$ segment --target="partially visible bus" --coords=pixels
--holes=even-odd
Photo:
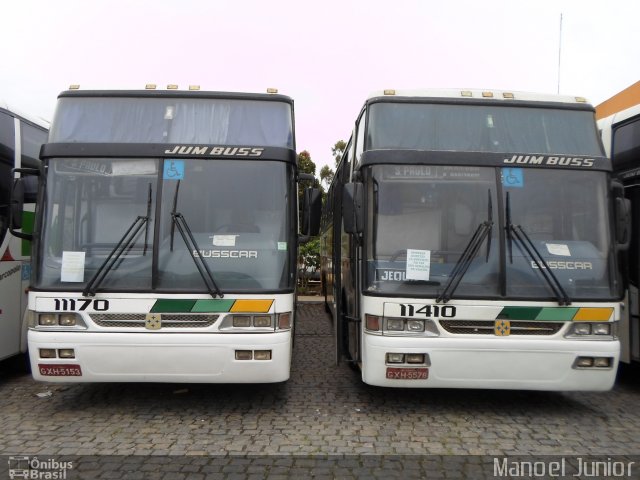
[[[583,98],[496,91],[388,91],[374,93],[365,102],[328,194],[322,218],[321,246],[323,290],[336,327],[337,355],[360,367],[363,382],[378,386],[555,390],[608,390],[614,383],[620,348],[617,331],[622,309],[623,285],[618,264],[620,251],[624,249],[628,212],[620,189],[612,189],[611,167],[598,136],[593,109]]]
[[[33,225],[35,197],[37,185],[33,182],[25,182],[27,200],[24,205],[24,211],[20,213],[22,217],[22,229],[16,231],[14,236],[10,231],[10,195],[14,178],[14,169],[39,167],[39,153],[41,145],[47,141],[48,123],[37,118],[18,113],[7,105],[0,102],[0,360],[13,356],[26,349],[25,339],[22,333],[23,316],[27,303],[27,289],[30,276],[30,256],[31,242],[18,236],[23,232],[30,233]],[[15,173],[19,177],[21,173]]]
[[[631,204],[632,221],[630,247],[628,253],[628,262],[623,263],[626,267],[628,279],[628,307],[625,311],[621,321],[620,335],[621,343],[621,361],[627,363],[640,361],[640,318],[639,297],[640,277],[640,103],[612,114],[598,121],[606,153],[612,160],[614,174],[624,186],[624,194]],[[635,99],[640,102],[640,98]]]
[[[60,94],[48,142],[43,147],[33,266],[29,300],[30,326],[28,340],[33,375],[36,380],[72,382],[144,382],[255,383],[283,382],[289,378],[295,313],[296,260],[298,244],[298,179],[295,145],[293,99],[276,93],[258,94],[150,89],[139,91],[70,90]],[[305,190],[305,198],[316,198],[319,221],[319,190]],[[314,224],[310,206],[303,217],[307,226]]]

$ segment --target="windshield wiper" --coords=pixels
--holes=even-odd
[[[506,194],[506,223],[510,262],[513,263],[512,252],[512,242],[514,238],[521,244],[527,254],[536,265],[538,269],[558,300],[558,305],[571,305],[572,301],[555,275],[541,254],[528,235],[520,225],[514,225],[511,220],[510,201],[509,191]]]
[[[217,285],[209,268],[201,255],[199,247],[186,220],[182,214],[177,212],[177,203],[180,181],[178,179],[174,199],[173,208],[171,214],[172,219],[171,234],[171,243],[170,247],[173,251],[173,237],[176,226],[178,231],[182,237],[186,246],[189,251],[198,271],[201,276],[210,295],[214,298],[218,297],[223,298],[223,294]]]
[[[492,214],[491,190],[488,190],[488,209],[487,220],[479,224],[476,230],[467,244],[462,254],[456,263],[451,273],[448,281],[443,290],[436,299],[436,303],[447,303],[451,298],[471,264],[484,240],[488,236],[486,259],[488,263],[491,243],[491,237],[490,233],[493,225]]]
[[[135,239],[143,226],[146,226],[143,255],[146,255],[148,244],[148,231],[152,200],[152,190],[151,183],[149,183],[147,210],[147,216],[138,216],[131,225],[125,232],[114,248],[106,258],[94,275],[89,281],[82,292],[83,296],[95,296],[97,289],[107,275],[113,268],[115,264],[126,250],[132,247]]]
[[[94,275],[89,281],[83,291],[83,296],[94,296],[97,289],[117,261],[128,247],[132,245],[139,232],[145,224],[148,224],[149,216],[138,216],[124,234],[118,243],[105,260]]]

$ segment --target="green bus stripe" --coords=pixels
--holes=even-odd
[[[541,307],[504,307],[496,319],[515,320],[535,320],[540,313],[542,309]]]
[[[191,310],[194,306],[197,300],[181,299],[158,299],[154,305],[151,309],[151,313],[184,313],[191,312]]]
[[[231,308],[235,302],[235,300],[212,299],[208,300],[197,300],[191,311],[191,312],[196,313],[221,312],[229,312]]]
[[[578,308],[570,307],[565,308],[551,307],[543,308],[539,315],[534,319],[537,321],[572,321],[574,317],[578,310]]]
[[[22,232],[28,234],[32,234],[33,232],[35,216],[34,212],[28,211],[22,211]],[[21,255],[27,257],[31,255],[31,241],[22,239],[21,246]]]

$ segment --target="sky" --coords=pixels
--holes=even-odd
[[[21,112],[51,120],[57,95],[74,83],[85,89],[141,89],[149,82],[161,88],[176,83],[182,89],[199,84],[202,90],[264,92],[272,86],[295,100],[297,151],[308,150],[319,171],[323,165],[335,166],[330,150],[336,141],[350,137],[356,117],[369,93],[381,89],[452,88],[560,93],[586,97],[594,106],[640,80],[640,42],[637,37],[640,3],[636,0],[441,0],[171,0],[7,0],[0,2],[0,99]]]

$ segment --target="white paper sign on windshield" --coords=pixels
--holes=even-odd
[[[568,245],[564,244],[553,244],[547,243],[546,246],[549,253],[553,255],[562,256],[566,256],[570,257],[571,255]]]
[[[406,280],[419,280],[428,281],[430,277],[430,250],[407,249],[406,276]]]
[[[61,282],[84,282],[85,257],[85,252],[67,251],[63,251],[61,273]]]

